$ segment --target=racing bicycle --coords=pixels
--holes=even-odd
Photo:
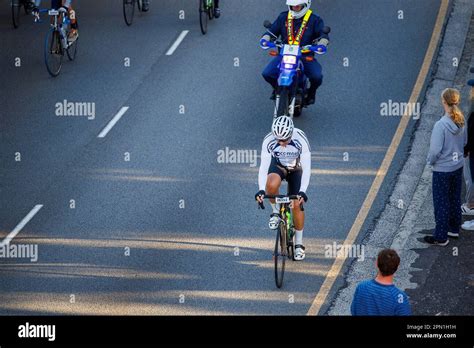
[[[286,261],[287,258],[294,261],[295,249],[295,232],[293,222],[293,215],[291,209],[293,205],[293,200],[299,199],[299,196],[295,195],[264,195],[264,199],[275,199],[275,202],[280,205],[279,219],[273,256],[275,281],[278,288],[282,287]],[[262,203],[258,203],[259,208],[265,209],[264,204]],[[303,204],[300,204],[300,208],[303,212],[304,210]]]
[[[71,20],[67,14],[62,14],[59,10],[53,9],[40,9],[38,14],[35,19],[35,22],[40,22],[40,13],[48,12],[48,15],[52,17],[50,29],[46,37],[44,45],[44,57],[47,70],[52,77],[58,76],[61,70],[64,55],[67,55],[68,59],[71,61],[75,60],[77,52],[78,38],[72,42],[68,42],[68,37],[71,30]]]
[[[124,14],[125,23],[129,26],[131,26],[133,22],[134,15],[135,9],[135,2],[137,5],[137,7],[140,12],[142,12],[143,6],[143,1],[141,0],[123,0],[123,16]]]
[[[208,21],[213,19],[214,18],[214,14],[215,6],[214,0],[199,0],[199,5],[200,25],[202,34],[205,35],[207,32],[208,25]]]

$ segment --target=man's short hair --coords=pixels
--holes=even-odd
[[[400,258],[396,251],[392,249],[385,249],[380,251],[377,257],[377,266],[380,272],[384,276],[389,276],[394,274],[397,270],[400,263]]]

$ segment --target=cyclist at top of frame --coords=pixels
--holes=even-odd
[[[263,202],[264,195],[277,195],[283,180],[288,181],[288,195],[296,195],[300,198],[293,201],[293,210],[295,233],[295,260],[298,261],[305,259],[305,248],[303,244],[303,232],[305,216],[299,205],[308,200],[306,193],[310,181],[311,169],[311,152],[310,145],[306,136],[302,130],[295,128],[291,118],[287,116],[280,116],[273,121],[272,130],[263,140],[261,154],[261,163],[258,177],[259,191],[255,194],[255,198],[259,203]],[[274,230],[278,228],[279,222],[279,204],[275,203],[275,199],[270,199],[272,210],[269,223],[269,227]]]
[[[214,14],[215,18],[219,18],[221,13],[220,11],[219,4],[219,0],[214,0]],[[149,11],[149,6],[150,0],[142,0],[142,11],[146,12]]]
[[[78,37],[79,33],[78,32],[78,26],[76,14],[72,6],[71,7],[72,0],[51,0],[51,8],[67,14],[70,19],[71,23],[71,30],[69,33],[68,40],[70,43],[75,41]],[[40,13],[38,8],[41,4],[41,0],[29,0],[28,6],[32,13],[32,14],[37,16]]]
[[[287,0],[288,11],[282,12],[268,31],[281,38],[284,44],[288,44],[304,46],[315,44],[327,47],[329,43],[329,36],[323,32],[324,22],[321,18],[310,10],[311,4],[311,0]],[[322,83],[323,78],[321,65],[316,60],[308,61],[304,59],[302,61],[304,65],[304,71],[311,83],[307,98],[306,105],[310,105],[315,103],[316,91]],[[264,78],[274,89],[271,99],[275,100],[275,91],[278,85],[279,67],[282,58],[279,56],[273,59],[265,69],[262,74]],[[271,39],[270,34],[265,34],[261,39],[260,44],[263,49],[268,49],[268,43]],[[312,52],[302,52],[304,56]]]

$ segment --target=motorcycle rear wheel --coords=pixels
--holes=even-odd
[[[277,107],[277,111],[276,115],[277,117],[282,116],[289,116],[289,101],[290,103],[289,89],[287,88],[282,88],[277,95],[277,99],[278,103]]]

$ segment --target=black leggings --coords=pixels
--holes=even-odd
[[[219,7],[219,0],[215,0],[215,7]]]

